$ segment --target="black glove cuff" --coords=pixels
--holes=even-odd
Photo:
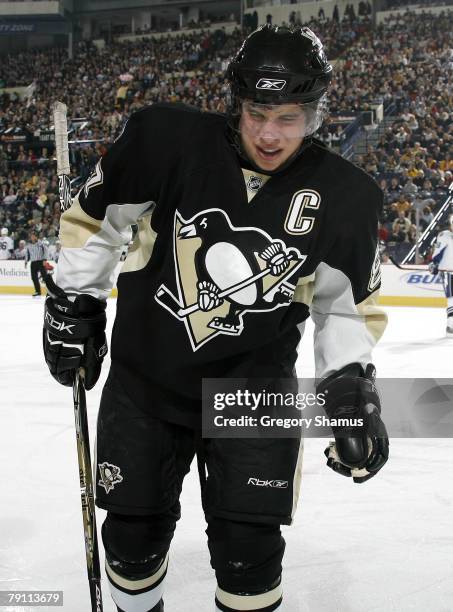
[[[77,303],[74,304],[66,300],[64,306],[61,299],[56,300],[47,296],[45,305],[44,328],[59,339],[73,341],[82,341],[104,332],[106,325],[105,305],[97,300],[99,308],[97,313],[89,315],[79,314],[79,316],[74,316],[74,311],[80,312]],[[90,296],[92,301],[96,299]],[[65,308],[66,312],[62,312]]]
[[[367,404],[373,404],[381,412],[380,398],[374,383],[374,366],[369,364],[365,372],[359,363],[348,365],[330,376],[320,383],[317,387],[317,393],[324,393],[325,401],[324,409],[329,418],[335,418],[338,414],[348,408],[354,408],[359,409]]]

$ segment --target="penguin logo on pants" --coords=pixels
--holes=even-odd
[[[200,212],[187,221],[176,210],[174,230],[174,252],[178,297],[163,283],[155,294],[156,301],[179,320],[184,322],[194,352],[208,341],[221,334],[239,336],[244,328],[244,313],[271,311],[291,303],[295,288],[287,279],[297,271],[306,259],[296,248],[289,248],[280,240],[274,240],[264,231],[255,227],[234,227],[224,210],[213,208]]]
[[[123,478],[121,474],[121,469],[117,466],[114,465],[107,462],[102,462],[104,463],[99,464],[100,479],[98,485],[102,486],[105,490],[107,494],[114,489],[115,485],[122,482]]]

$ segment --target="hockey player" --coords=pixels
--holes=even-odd
[[[14,251],[14,245],[13,241],[9,236],[9,231],[7,227],[2,227],[0,234],[0,260],[4,260],[11,259]]]
[[[442,271],[445,294],[447,300],[447,323],[446,330],[447,336],[453,336],[453,215],[449,218],[448,228],[439,233],[435,245],[431,262],[429,267],[432,274],[436,275]]]
[[[249,36],[228,68],[231,98],[227,115],[202,113],[179,104],[156,104],[132,114],[122,134],[96,168],[61,220],[61,252],[57,279],[60,290],[46,301],[44,352],[51,373],[60,383],[71,386],[75,369],[84,368],[86,389],[95,386],[106,350],[105,304],[112,286],[115,266],[135,224],[139,227],[118,280],[119,297],[112,341],[112,366],[102,395],[97,432],[97,505],[108,512],[102,531],[111,594],[120,611],[160,612],[170,544],[180,512],[179,498],[183,479],[196,451],[206,464],[208,474],[202,492],[211,562],[217,577],[216,610],[224,612],[281,609],[281,578],[284,544],[279,525],[293,522],[301,474],[302,446],[298,439],[201,439],[201,378],[292,378],[304,322],[311,313],[316,325],[315,340],[316,372],[320,390],[326,391],[328,416],[347,415],[365,419],[361,432],[338,428],[326,453],[329,467],[359,483],[373,477],[388,459],[388,441],[374,384],[371,350],[385,328],[386,316],[376,305],[380,279],[377,225],[383,195],[369,176],[312,137],[324,119],[328,86],[333,72],[319,40],[309,29],[265,26]],[[255,487],[253,477],[286,481],[286,488]]]

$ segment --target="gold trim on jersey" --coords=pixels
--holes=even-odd
[[[300,490],[302,481],[303,473],[303,468],[304,440],[302,436],[299,444],[298,455],[294,474],[293,481],[293,501],[291,515],[291,521],[293,520],[296,512],[300,496]]]
[[[367,330],[371,333],[376,342],[378,342],[384,332],[387,325],[388,319],[387,313],[378,305],[379,301],[379,290],[376,290],[363,301],[357,305],[357,312],[364,317]]]
[[[297,283],[296,288],[294,293],[293,302],[303,303],[310,307],[313,299],[314,289],[315,273],[312,274],[304,277],[300,277]]]
[[[134,272],[145,268],[151,258],[157,236],[157,234],[151,227],[150,217],[146,217],[138,220],[138,231],[133,243],[129,249],[126,259],[121,269],[121,273]]]
[[[91,237],[101,231],[102,220],[95,219],[89,215],[81,208],[78,196],[73,199],[73,205],[61,215],[60,224],[60,237],[62,248],[83,248]]]
[[[255,196],[270,178],[270,176],[246,169],[242,168],[247,194],[248,202],[251,202]]]

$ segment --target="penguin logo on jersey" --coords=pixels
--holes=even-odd
[[[105,490],[107,494],[114,489],[115,485],[123,481],[123,478],[120,473],[120,468],[114,465],[107,462],[102,462],[104,463],[99,464],[100,479],[98,485],[102,486]]]
[[[174,239],[174,255],[176,272],[177,298],[165,284],[161,285],[155,295],[155,300],[176,318],[184,323],[194,351],[220,334],[238,337],[244,329],[244,314],[249,313],[263,313],[291,304],[295,288],[288,280],[302,265],[307,257],[294,248],[289,248],[280,240],[274,240],[264,231],[255,227],[234,227],[226,213],[222,209],[213,208],[202,211],[187,221],[179,212],[175,212]]]

